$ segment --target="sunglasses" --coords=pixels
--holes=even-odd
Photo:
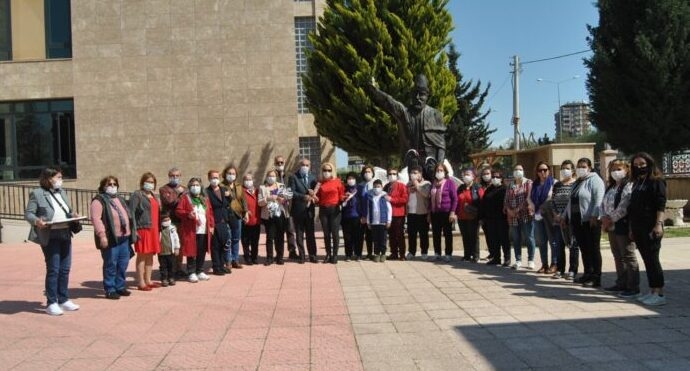
[[[550,169],[541,168],[537,170],[539,173],[546,172],[550,171],[548,170]]]
[[[118,184],[114,183],[108,183],[105,185],[110,186],[118,186]]]

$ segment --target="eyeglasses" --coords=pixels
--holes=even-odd
[[[278,165],[283,165],[284,163],[284,161],[276,161],[275,163]]]
[[[547,172],[550,170],[546,168],[541,168],[537,170],[539,171],[538,172]]]
[[[105,185],[110,186],[118,186],[118,184],[116,183],[108,183]]]
[[[326,168],[322,169],[322,171],[327,172],[333,171],[330,169],[324,169]]]

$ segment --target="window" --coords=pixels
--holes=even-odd
[[[299,137],[299,158],[305,157],[309,159],[311,163],[311,171],[318,173],[320,169],[321,165],[321,145],[319,136],[315,136],[311,137]]]
[[[58,165],[62,168],[64,177],[76,178],[75,125],[74,127],[73,99],[65,100],[10,102],[0,102],[0,180],[12,180],[37,179],[41,171],[45,166]]]
[[[45,14],[45,28],[46,56],[48,59],[53,58],[72,58],[71,28],[70,7],[70,0],[44,0]]]
[[[295,37],[296,55],[297,93],[298,113],[309,113],[306,103],[306,97],[302,80],[302,74],[307,71],[307,60],[306,51],[312,49],[313,47],[307,37],[309,33],[315,30],[315,17],[295,17]]]
[[[5,60],[12,60],[11,42],[11,32],[10,9],[10,0],[0,0],[0,61]]]

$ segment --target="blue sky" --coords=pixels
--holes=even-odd
[[[450,36],[460,52],[459,67],[466,80],[481,81],[483,85],[490,82],[491,86],[484,108],[492,111],[488,118],[491,127],[498,129],[491,138],[495,147],[513,137],[512,114],[512,91],[510,63],[513,55],[518,55],[523,62],[553,57],[589,49],[586,39],[588,35],[587,25],[598,25],[598,12],[592,0],[450,0],[448,8],[452,15],[455,27]],[[540,78],[553,81],[565,81],[560,84],[561,103],[588,100],[585,84],[587,72],[582,59],[589,56],[590,52],[583,54],[542,62],[523,65],[520,77],[520,103],[521,131],[527,134],[534,132],[536,137],[542,137],[546,132],[552,139],[555,135],[554,116],[558,108],[557,84],[536,81]],[[347,163],[344,152],[338,151],[338,165],[343,166]]]

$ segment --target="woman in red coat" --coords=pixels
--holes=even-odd
[[[194,177],[189,180],[188,185],[188,191],[180,197],[175,213],[181,221],[180,232],[179,234],[182,247],[182,254],[187,257],[187,265],[189,276],[189,281],[195,283],[201,280],[208,280],[209,278],[203,270],[206,252],[210,250],[211,238],[215,224],[213,213],[209,200],[202,193],[202,182],[200,178]]]

